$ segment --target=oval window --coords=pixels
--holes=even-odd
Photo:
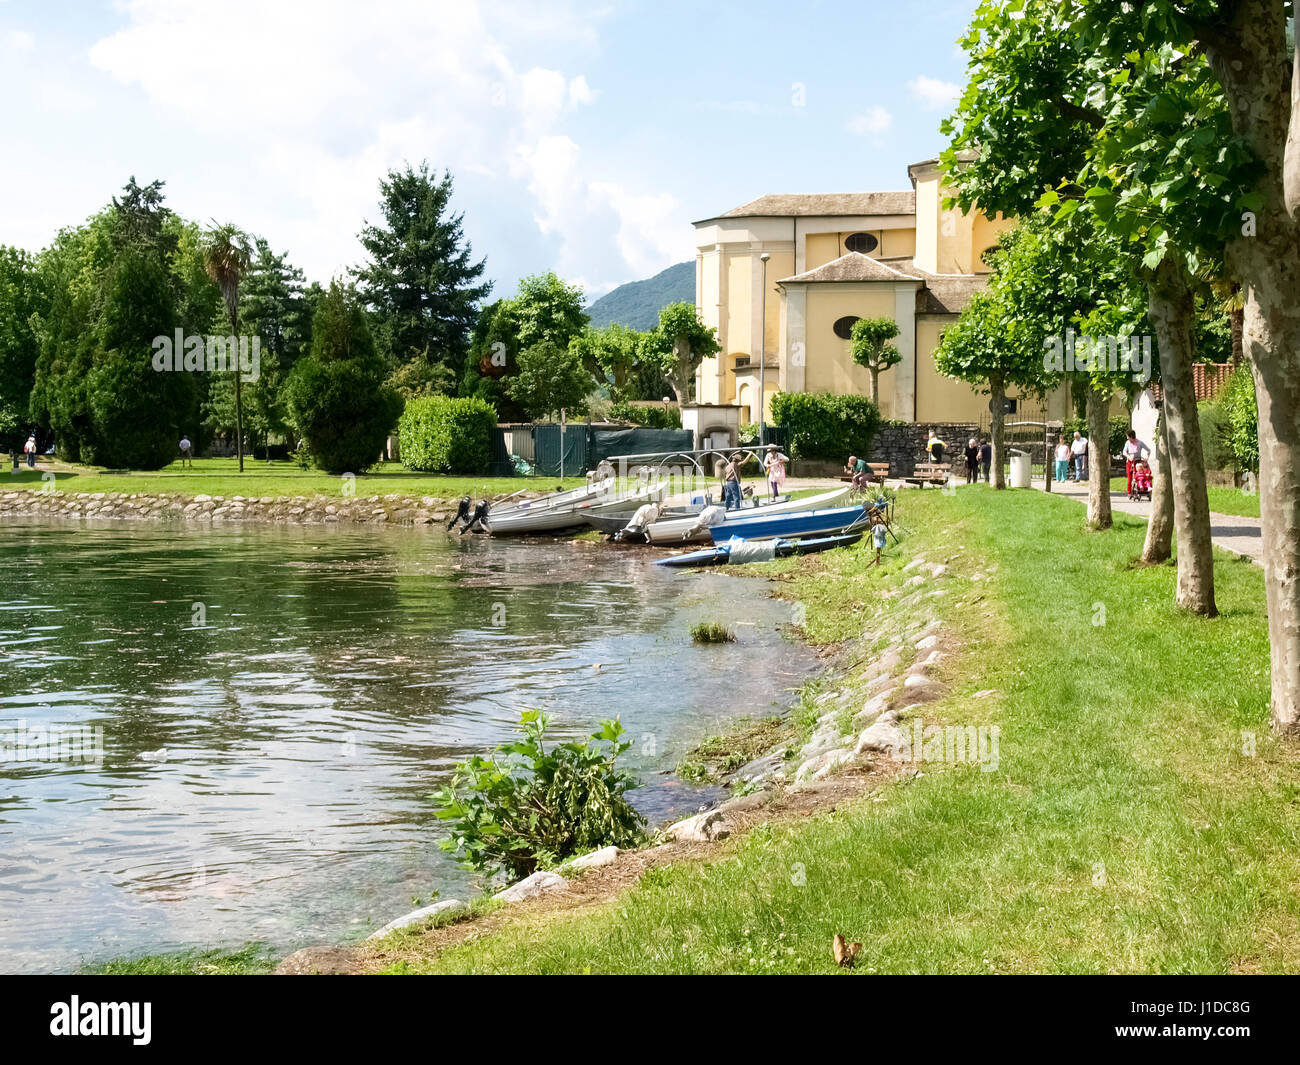
[[[859,320],[859,316],[845,316],[837,320],[833,326],[833,331],[837,337],[847,340],[851,339],[851,333],[854,323]]]
[[[876,237],[870,233],[858,232],[848,236],[845,241],[845,246],[849,251],[864,254],[868,254],[876,249],[879,243]]]

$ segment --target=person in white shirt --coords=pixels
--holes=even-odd
[[[1131,493],[1135,465],[1138,460],[1148,458],[1151,453],[1150,447],[1138,439],[1135,430],[1129,429],[1127,433],[1127,439],[1123,449],[1126,467],[1126,491]]]
[[[1086,481],[1088,477],[1088,440],[1080,432],[1076,431],[1070,447],[1074,460],[1074,478],[1077,482]]]
[[[1066,444],[1063,436],[1058,436],[1058,444],[1055,449],[1055,480],[1062,483],[1067,479],[1069,461],[1071,453],[1070,447]]]

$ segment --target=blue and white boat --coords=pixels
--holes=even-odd
[[[736,537],[748,540],[775,538],[789,538],[838,533],[866,523],[866,508],[860,505],[794,512],[785,514],[742,516],[728,519],[708,529],[715,544],[723,544]]]
[[[764,561],[795,555],[811,554],[855,544],[862,539],[862,532],[801,540],[774,539],[755,544],[738,539],[713,547],[656,560],[656,565],[675,568],[691,568],[717,565]]]

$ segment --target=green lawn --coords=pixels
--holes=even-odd
[[[1260,512],[1258,492],[1247,492],[1242,489],[1210,486],[1208,489],[1209,505],[1212,512],[1236,516],[1243,516],[1259,518]],[[1126,481],[1124,477],[1112,478],[1111,486],[1113,491],[1126,492]]]
[[[245,460],[245,472],[240,475],[236,458],[195,459],[193,470],[174,463],[157,471],[107,472],[99,467],[73,466],[42,458],[34,471],[24,465],[16,475],[6,460],[0,471],[0,490],[17,487],[41,487],[43,471],[53,470],[58,490],[74,492],[123,492],[156,494],[276,496],[342,495],[343,479],[314,469],[304,470],[293,462]],[[510,493],[523,489],[550,490],[561,484],[572,488],[585,483],[585,478],[504,478],[435,476],[408,470],[397,463],[383,463],[356,478],[355,494],[360,497],[391,494],[452,498]]]
[[[922,710],[925,721],[1000,726],[999,768],[923,765],[923,776],[813,818],[768,825],[721,846],[714,860],[655,869],[618,902],[586,914],[523,918],[435,956],[412,952],[391,967],[395,972],[829,972],[835,932],[865,944],[857,972],[1275,972],[1300,970],[1300,781],[1294,749],[1274,740],[1268,730],[1268,648],[1259,568],[1217,554],[1218,620],[1183,616],[1172,607],[1174,567],[1136,567],[1146,523],[1120,514],[1111,532],[1087,533],[1077,503],[1036,492],[995,492],[980,486],[956,494],[908,493],[899,514],[911,533],[883,569],[867,568],[864,548],[773,564],[808,608],[807,630],[822,641],[846,638],[889,620],[907,599],[880,600],[881,588],[902,586],[901,566],[917,552],[950,564],[943,598],[920,599],[918,609],[939,617],[964,640],[964,651],[944,664],[951,694]]]

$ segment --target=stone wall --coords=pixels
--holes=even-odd
[[[964,464],[964,450],[969,439],[980,436],[980,427],[973,423],[887,423],[877,431],[868,461],[878,463],[889,462],[889,477],[909,477],[914,471],[916,464],[928,461],[924,450],[930,431],[934,430],[945,443],[944,463]]]
[[[278,524],[383,524],[412,526],[444,524],[456,513],[458,501],[393,494],[364,497],[333,496],[273,497],[158,495],[113,492],[85,493],[32,490],[0,490],[0,514],[47,517],[51,518],[186,521],[206,523],[255,522]]]

